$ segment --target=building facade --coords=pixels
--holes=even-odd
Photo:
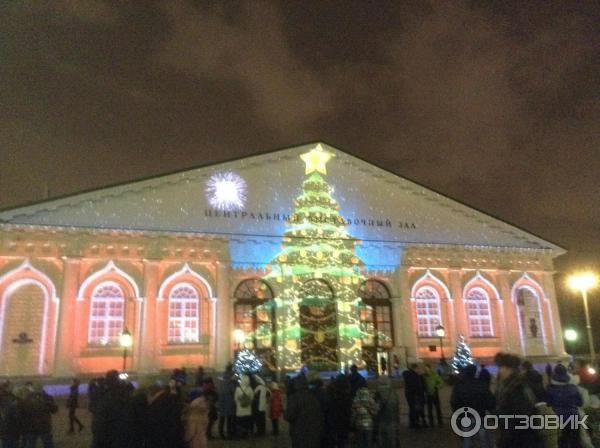
[[[275,370],[294,370],[304,365],[329,370],[359,362],[379,370],[397,358],[402,364],[417,359],[440,358],[440,341],[448,358],[461,335],[465,337],[476,358],[490,358],[500,349],[543,360],[565,355],[553,281],[553,259],[564,252],[560,247],[327,145],[311,144],[93,191],[0,212],[0,375],[68,376],[77,373],[95,373],[123,366],[119,335],[127,328],[134,338],[126,369],[139,372],[155,372],[184,365],[223,369],[240,345],[252,348]],[[233,340],[233,329],[244,330],[244,342]],[[440,325],[446,333],[441,341],[435,332]]]

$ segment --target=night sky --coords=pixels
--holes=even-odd
[[[565,281],[559,275],[584,267],[600,268],[600,3],[592,1],[349,2],[184,2],[106,2],[90,0],[4,1],[0,7],[0,209],[43,199],[46,184],[51,197],[316,140],[324,141],[536,233],[570,250],[569,254],[557,260],[558,287]],[[572,294],[560,289],[564,323],[580,322],[582,307]],[[600,289],[591,295],[592,302],[600,302]],[[600,303],[591,306],[598,316],[600,330]]]

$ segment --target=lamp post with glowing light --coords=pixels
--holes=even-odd
[[[568,282],[568,286],[573,290],[581,292],[584,305],[584,309],[585,313],[587,334],[590,352],[590,360],[593,366],[595,362],[595,351],[592,330],[590,319],[587,297],[588,290],[594,288],[598,283],[597,277],[594,273],[588,272],[583,272],[585,273],[576,274],[569,277]]]
[[[133,340],[131,334],[126,327],[122,332],[119,337],[119,342],[123,350],[123,367],[122,369],[124,373],[126,370],[127,355],[128,349],[132,346]]]
[[[436,335],[439,337],[440,343],[441,357],[440,361],[444,364],[445,360],[443,349],[443,338],[445,335],[445,329],[442,325],[438,325],[435,330]]]

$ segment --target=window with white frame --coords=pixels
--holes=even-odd
[[[114,345],[118,344],[119,338],[124,326],[125,298],[122,288],[115,282],[108,281],[100,284],[93,290],[91,300],[91,307],[89,327],[89,336],[88,340],[90,345]]]
[[[440,300],[439,295],[436,290],[430,287],[421,287],[417,292],[415,296],[415,301],[417,324],[417,328],[418,336],[423,337],[436,337],[436,329],[441,323],[441,319]]]
[[[197,290],[191,285],[186,283],[182,283],[175,286],[171,291],[169,298],[169,316],[168,341],[170,344],[193,343],[199,342],[199,296]]]
[[[469,329],[471,337],[493,337],[493,330],[490,305],[489,296],[485,290],[481,288],[471,288],[466,295],[466,301],[465,305]]]

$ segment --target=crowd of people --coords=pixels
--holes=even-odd
[[[580,373],[586,374],[585,369],[572,370],[560,363],[554,366],[546,365],[547,380],[529,361],[523,361],[517,356],[505,353],[498,353],[494,359],[498,370],[494,394],[490,388],[491,378],[488,371],[477,375],[477,368],[473,365],[466,366],[461,373],[451,395],[451,406],[454,411],[471,408],[483,419],[485,415],[506,416],[515,416],[515,418],[504,419],[495,431],[496,447],[503,448],[525,447],[532,448],[593,448],[590,429],[576,423],[584,416],[583,408],[592,404],[588,390],[580,385]],[[492,446],[491,436],[482,424],[478,432],[470,437],[463,438],[463,447],[472,447],[475,439],[479,440],[480,446],[486,448]],[[523,417],[539,416],[535,424],[525,424]],[[564,425],[548,424],[547,416],[554,416],[554,422],[572,422]]]
[[[289,434],[293,448],[329,448],[362,447],[397,448],[401,444],[400,417],[400,398],[391,378],[383,375],[369,385],[354,365],[349,372],[335,376],[324,382],[318,372],[302,372],[294,377],[288,376],[283,385],[254,374],[234,375],[230,365],[216,383],[200,368],[189,382],[186,369],[175,369],[166,385],[156,381],[141,382],[137,388],[113,369],[103,377],[94,379],[88,384],[88,403],[91,416],[92,448],[204,448],[213,437],[229,440],[253,439],[280,434],[280,419],[289,422]],[[471,408],[481,417],[487,415],[556,415],[564,419],[582,415],[582,407],[591,401],[587,389],[579,385],[580,376],[563,365],[547,366],[547,379],[529,363],[514,355],[499,353],[495,358],[497,377],[493,377],[485,366],[466,365],[457,376],[448,377],[443,370],[427,364],[413,364],[402,373],[410,429],[417,431],[444,425],[439,391],[447,384],[453,384],[450,403],[453,412]],[[30,383],[14,390],[8,381],[0,385],[0,436],[3,448],[34,448],[39,439],[45,448],[52,448],[52,416],[58,409],[53,397]],[[461,439],[462,447],[481,446],[544,448],[572,447],[592,448],[590,433],[582,428],[548,429],[518,429],[516,420],[498,428],[492,436],[483,426],[477,433]],[[74,378],[66,404],[69,418],[69,435],[86,429],[76,415],[79,404],[79,381]]]
[[[2,442],[2,448],[34,448],[40,439],[45,448],[52,447],[52,417],[58,410],[55,400],[41,388],[34,387],[33,383],[28,382],[14,391],[11,382],[0,383],[0,438]]]

